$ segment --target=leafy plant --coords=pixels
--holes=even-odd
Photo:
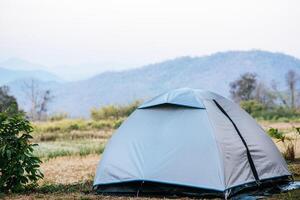
[[[273,138],[278,139],[279,142],[282,142],[283,145],[285,150],[283,153],[284,157],[288,160],[293,161],[295,160],[295,154],[297,146],[298,137],[300,134],[300,127],[293,127],[293,128],[296,132],[294,137],[288,137],[283,134],[284,133],[277,130],[279,129],[271,128],[267,131],[269,135]]]
[[[41,161],[39,158],[33,155],[33,147],[37,145],[30,142],[32,138],[30,134],[33,129],[28,120],[21,114],[15,114],[10,116],[6,113],[0,113],[0,191],[5,192],[17,192],[22,190],[27,185],[31,184],[31,186],[36,184],[37,180],[43,178],[43,174],[39,169]]]
[[[279,132],[278,129],[272,128],[270,128],[267,132],[270,136],[271,137],[279,140],[283,142],[284,142],[285,138],[285,137],[282,132]]]
[[[7,86],[1,86],[0,89],[0,112],[5,112],[11,115],[14,113],[20,112],[18,106],[16,99],[14,96],[9,95],[9,87]]]

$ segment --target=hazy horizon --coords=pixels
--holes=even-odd
[[[171,0],[161,1],[156,0],[148,1],[129,0],[125,1],[110,1],[106,2],[89,0],[85,1],[73,1],[69,0],[53,1],[48,0],[42,1],[27,0],[29,1],[3,0],[0,3],[0,62],[13,58],[19,58],[45,66],[47,71],[62,75],[68,79],[76,79],[105,71],[124,70],[183,56],[201,56],[223,51],[234,50],[247,50],[256,49],[274,52],[280,52],[300,58],[300,42],[299,38],[300,32],[300,2],[293,0],[284,1],[278,0],[254,0],[240,1],[236,0],[222,1],[198,1],[194,0],[180,1]]]

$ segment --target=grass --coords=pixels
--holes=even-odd
[[[86,139],[80,140],[76,139],[78,140],[63,141],[45,142],[41,142],[40,141],[39,146],[37,146],[34,152],[35,154],[44,160],[46,160],[58,157],[67,156],[75,156],[73,155],[85,156],[91,154],[100,154],[103,152],[105,144],[107,140],[99,139]]]
[[[102,133],[110,132],[115,129],[119,127],[123,119],[111,120],[102,120],[96,121],[92,120],[74,119],[65,119],[58,121],[40,122],[36,122],[33,124],[34,128],[33,134],[36,141],[45,141],[66,140],[71,139],[94,138],[101,138],[103,134]]]
[[[34,153],[38,156],[43,160],[47,160],[59,157],[72,156],[86,156],[92,154],[101,154],[108,139],[112,134],[115,128],[119,126],[122,120],[102,120],[98,121],[78,119],[64,119],[64,120],[48,122],[40,122],[34,123],[34,130],[33,134],[34,138],[34,142],[40,144],[35,149]]]
[[[114,200],[137,199],[160,199],[156,198],[137,197],[139,198],[131,197],[126,197],[106,196],[96,195],[92,190],[93,176],[95,172],[96,166],[99,160],[99,157],[95,155],[90,155],[85,157],[73,156],[68,157],[64,158],[57,158],[47,161],[42,165],[42,169],[45,173],[45,179],[41,181],[36,189],[31,189],[21,194],[12,194],[6,197],[8,199],[110,199]],[[275,194],[265,199],[300,199],[300,190],[296,190],[285,193]],[[293,166],[291,169],[294,174],[297,174],[300,170],[300,160],[292,163],[289,163],[289,167]],[[295,176],[296,180],[300,180],[300,176]],[[179,198],[182,199],[190,199],[186,197],[187,198]]]
[[[43,161],[41,168],[45,175],[44,179],[39,182],[39,186],[34,190],[29,190],[25,193],[21,194],[12,194],[5,197],[0,194],[0,198],[11,199],[110,199],[114,200],[117,199],[151,199],[149,198],[143,198],[104,196],[95,195],[91,190],[93,179],[99,159],[104,149],[105,145],[115,129],[114,126],[117,122],[107,121],[77,120],[63,119],[65,120],[51,122],[35,123],[34,141],[40,145],[35,150],[35,154],[41,157]],[[286,122],[281,122],[259,121],[265,130],[271,127],[277,128],[287,134],[291,134],[293,126],[300,126],[299,122],[288,123]],[[300,199],[300,189],[286,193],[273,195],[272,197],[268,197],[268,199]],[[300,160],[288,163],[290,169],[300,180]],[[298,148],[297,156],[300,157],[300,148]],[[281,143],[276,144],[281,148]]]

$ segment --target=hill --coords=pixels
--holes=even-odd
[[[98,107],[109,104],[121,104],[128,103],[137,99],[146,99],[168,90],[180,87],[200,88],[210,90],[226,96],[228,96],[229,87],[229,83],[239,77],[241,73],[249,72],[253,72],[257,74],[259,78],[268,84],[274,79],[282,89],[284,87],[285,73],[291,69],[300,74],[300,60],[294,57],[280,53],[274,53],[270,52],[253,50],[254,51],[234,51],[218,53],[206,56],[196,57],[182,57],[155,64],[148,65],[143,67],[125,71],[103,73],[86,80],[64,83],[53,84],[51,87],[56,98],[52,102],[50,110],[53,112],[69,112],[73,117],[85,116],[89,116],[89,112],[92,107]],[[13,92],[18,90],[16,87]]]
[[[7,83],[22,79],[27,79],[31,78],[38,79],[44,81],[54,81],[61,82],[62,80],[58,77],[55,75],[44,70],[41,70],[45,67],[44,66],[32,63],[21,59],[16,58],[12,58],[0,63],[0,85],[7,84]],[[35,69],[33,70],[26,70],[28,69]]]

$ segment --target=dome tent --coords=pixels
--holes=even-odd
[[[288,181],[291,176],[285,161],[272,141],[254,119],[236,104],[221,96],[208,91],[185,88],[173,90],[158,96],[143,104],[131,114],[111,138],[102,156],[101,161],[98,166],[94,182],[94,188],[101,193],[131,193],[164,194],[215,195],[226,197],[233,195],[246,188],[261,186],[270,183],[274,184],[284,181]]]

